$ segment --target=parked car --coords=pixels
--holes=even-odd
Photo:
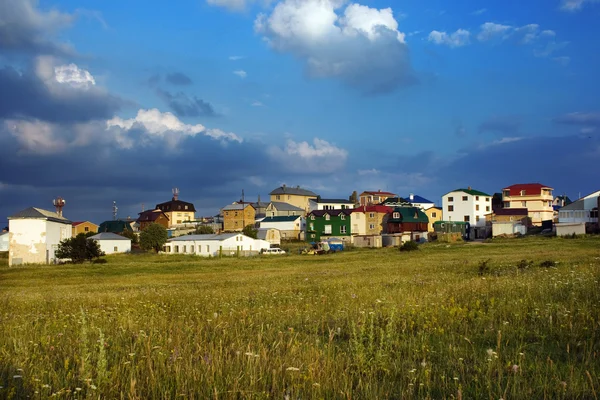
[[[287,253],[283,250],[279,248],[271,248],[267,249],[263,249],[261,252],[261,254],[270,255],[280,255],[285,254]]]

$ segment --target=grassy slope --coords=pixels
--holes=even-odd
[[[114,256],[104,265],[5,268],[0,269],[0,397],[58,393],[64,398],[101,397],[114,398],[283,398],[453,398],[593,398],[600,389],[600,290],[600,242],[599,238],[573,239],[513,239],[481,245],[427,245],[413,253],[401,253],[396,250],[364,250],[324,256],[277,256],[246,259],[204,259],[182,256]],[[559,261],[553,268],[539,267],[543,260]],[[517,267],[522,259],[532,261],[534,265]],[[488,267],[480,272],[479,265],[487,259]]]

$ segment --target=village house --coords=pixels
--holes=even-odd
[[[129,253],[131,250],[131,239],[113,233],[107,232],[103,232],[96,235],[90,237],[90,239],[95,240],[98,244],[102,252],[103,252],[107,255],[112,254],[125,253]]]
[[[257,228],[257,239],[264,240],[268,242],[273,246],[279,246],[281,243],[281,234],[278,229],[270,228]]]
[[[312,191],[301,188],[298,186],[294,187],[290,187],[283,185],[270,192],[270,202],[284,202],[295,206],[304,210],[304,214],[308,213],[310,205],[309,202],[311,199],[315,199],[319,196]]]
[[[598,230],[600,202],[600,190],[586,196],[568,205],[561,208],[558,213],[558,224],[556,224],[556,231],[557,235],[562,236],[574,234],[584,234],[588,232],[593,232]]]
[[[351,218],[352,228],[352,234],[358,236],[367,236],[380,235],[383,233],[387,223],[387,218],[393,211],[392,207],[381,205],[372,205],[370,206],[361,206],[352,210]]]
[[[306,228],[306,240],[309,242],[318,242],[324,239],[337,238],[346,241],[351,241],[351,218],[352,210],[339,210],[316,210],[309,213],[307,217]]]
[[[402,236],[402,241],[418,241],[422,238],[426,238],[427,236],[429,221],[427,216],[424,211],[417,207],[395,207],[390,217],[387,221],[386,233],[390,235],[397,235]]]
[[[270,203],[266,208],[266,217],[285,216],[301,216],[305,215],[305,210],[292,204],[284,202],[279,202],[275,201]]]
[[[379,190],[377,191],[365,191],[360,194],[359,199],[359,206],[367,206],[380,204],[388,198],[393,197],[398,197],[398,195],[393,193]]]
[[[316,199],[311,199],[309,205],[309,211],[320,210],[348,209],[352,209],[355,205],[352,201],[345,199],[322,199],[319,197]]]
[[[259,224],[260,229],[275,229],[279,231],[281,239],[286,240],[303,240],[304,238],[306,221],[303,216],[276,216],[272,217],[265,217]]]
[[[220,210],[223,216],[223,230],[226,232],[241,232],[246,226],[255,224],[255,209],[250,203],[240,204],[235,203],[224,207]]]
[[[529,217],[527,208],[499,208],[494,210],[490,213],[486,215],[486,221],[489,223],[497,223],[518,222],[526,226],[531,226],[531,221]]]
[[[259,254],[261,250],[270,248],[271,246],[269,242],[259,239],[254,239],[239,233],[223,233],[225,234],[191,235],[186,235],[171,239],[167,243],[163,249],[163,253],[170,254],[184,254],[208,257],[231,256],[249,256]]]
[[[97,233],[99,228],[99,226],[89,221],[81,221],[77,222],[73,222],[72,225],[72,236],[74,237],[81,233],[82,233],[86,234],[91,232],[93,233]]]
[[[128,232],[134,232],[132,225],[135,221],[129,220],[109,220],[111,221],[106,221],[100,224],[98,231],[100,233],[105,232],[109,232],[117,234]]]
[[[169,219],[168,215],[158,208],[154,210],[149,210],[141,212],[137,220],[139,224],[139,230],[142,231],[146,229],[150,225],[154,223],[158,224],[168,229],[170,226]]]
[[[485,215],[491,212],[491,195],[468,187],[465,189],[457,189],[445,194],[442,198],[444,220],[451,222],[464,222],[469,223],[469,226],[472,231],[470,237],[477,239],[486,237],[486,224]]]
[[[442,221],[443,219],[443,209],[439,207],[432,206],[425,209],[424,208],[424,212],[427,216],[429,220],[428,228],[428,232],[434,232],[434,223],[438,221]]]
[[[537,183],[530,183],[528,184],[517,184],[505,187],[502,191],[503,208],[526,208],[528,211],[528,215],[531,220],[532,225],[537,226],[542,226],[542,221],[552,221],[554,216],[554,211],[553,204],[554,198],[552,192],[554,188]]]
[[[194,205],[191,203],[179,200],[179,190],[174,188],[172,200],[167,202],[161,203],[156,205],[155,209],[158,209],[165,213],[168,218],[169,222],[168,228],[170,228],[187,223],[195,220],[195,213],[196,211]]]
[[[24,264],[50,264],[56,261],[55,253],[60,242],[65,239],[72,237],[72,222],[62,216],[62,212],[60,213],[45,210],[40,208],[30,207],[15,214],[9,217],[9,266]]]

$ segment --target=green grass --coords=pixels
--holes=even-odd
[[[212,259],[177,256],[137,255],[108,257],[108,264],[8,267],[0,265],[0,398],[44,398],[171,399],[180,398],[399,399],[412,398],[453,399],[595,399],[600,393],[600,237],[589,237],[572,240],[556,238],[525,238],[481,244],[427,244],[412,252],[400,252],[396,249],[358,250],[321,256],[299,255]]]

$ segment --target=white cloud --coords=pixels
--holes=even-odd
[[[24,151],[39,154],[51,154],[64,151],[68,146],[68,142],[63,138],[59,137],[53,124],[37,120],[33,121],[15,120],[7,120],[4,124],[6,129],[16,138]]]
[[[523,44],[528,44],[533,42],[539,35],[539,24],[529,24],[524,26],[516,28],[514,31],[516,35],[520,37],[520,42]]]
[[[327,173],[339,170],[345,165],[348,156],[348,152],[344,149],[338,147],[322,139],[315,138],[312,144],[305,141],[299,142],[289,139],[284,148],[274,146],[269,149],[270,156],[281,164],[283,168],[291,171],[302,172],[320,172]]]
[[[258,101],[253,101],[251,104],[252,106],[257,107],[262,107],[265,105],[262,102]]]
[[[400,32],[391,8],[377,9],[353,3],[340,10],[345,4],[345,0],[284,0],[277,4],[270,15],[260,14],[255,21],[255,30],[262,35],[272,48],[281,52],[290,52],[306,63],[308,73],[311,77],[322,78],[338,78],[347,84],[357,87],[364,92],[371,93],[394,90],[399,85],[413,82],[404,33]]]
[[[486,8],[482,8],[472,12],[471,14],[474,15],[481,15],[487,12],[487,9]]]
[[[237,71],[233,71],[233,75],[234,74],[238,76],[243,79],[247,77],[247,73],[243,70],[235,70]]]
[[[450,47],[460,47],[469,44],[470,32],[466,30],[462,29],[458,29],[455,33],[449,34],[445,32],[435,31],[435,30],[430,33],[428,37],[428,40],[436,44],[441,45],[446,45]]]
[[[229,56],[228,60],[229,59],[231,61],[236,61],[246,58],[243,56]]]
[[[380,174],[380,171],[374,168],[373,169],[363,170],[358,170],[357,172],[359,176],[369,176],[376,175]]]
[[[73,87],[81,89],[87,89],[91,86],[94,86],[96,83],[94,77],[86,70],[80,68],[76,65],[72,63],[67,65],[61,65],[54,68],[55,78],[57,82],[71,85]]]
[[[599,0],[562,0],[560,9],[564,11],[571,12],[575,12],[579,11],[583,8],[585,4],[594,3],[598,1]]]
[[[501,37],[499,38],[505,39],[509,36],[507,35],[512,29],[512,27],[508,25],[504,25],[490,22],[486,22],[480,26],[480,32],[476,38],[480,41],[487,41],[496,38]]]

